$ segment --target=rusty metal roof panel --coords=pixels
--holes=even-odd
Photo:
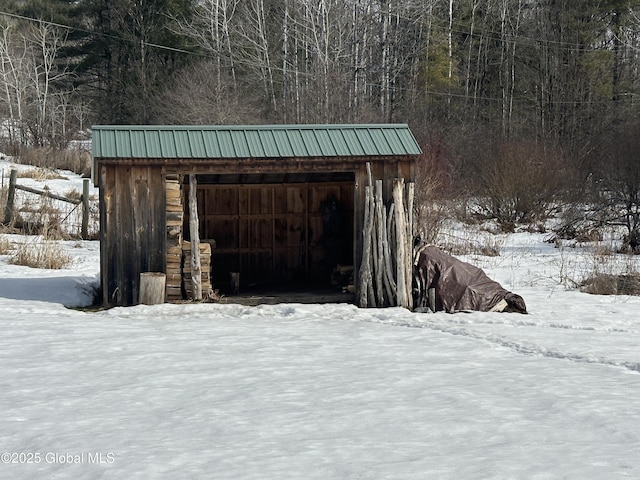
[[[421,151],[408,126],[403,124],[337,125],[303,125],[196,126],[149,126],[101,125],[93,127],[93,157],[98,158],[162,158],[166,159],[265,158],[310,157],[419,155]]]

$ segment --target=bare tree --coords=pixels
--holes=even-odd
[[[23,115],[27,94],[27,83],[26,73],[27,53],[24,38],[20,37],[14,25],[10,23],[5,25],[0,25],[0,80],[3,92],[2,103],[8,119],[7,127],[11,146],[15,148],[24,141]]]
[[[606,205],[611,213],[611,221],[622,225],[626,228],[625,245],[636,254],[640,252],[640,163],[638,155],[640,151],[640,122],[621,126],[606,145],[602,175],[604,179],[605,191],[603,197],[606,201]]]
[[[69,72],[64,65],[60,65],[58,57],[61,48],[66,38],[68,31],[40,22],[37,26],[29,28],[27,39],[30,46],[31,59],[29,68],[32,93],[31,107],[35,114],[29,122],[29,127],[34,145],[41,146],[51,143],[57,134],[56,127],[56,110],[53,104],[53,95],[56,90],[56,86],[69,76]]]
[[[174,16],[175,28],[176,32],[189,38],[211,58],[214,63],[208,62],[216,80],[218,88],[222,88],[230,77],[233,88],[237,88],[236,64],[239,53],[235,51],[234,21],[237,16],[237,10],[240,0],[203,0],[196,3],[193,14],[187,18]]]
[[[202,63],[188,67],[174,75],[171,87],[162,92],[154,103],[157,105],[155,116],[159,122],[174,124],[228,124],[255,123],[256,119],[255,112],[259,103],[252,95],[234,88],[234,81],[228,73],[221,75],[219,79],[212,81],[211,73],[216,71],[217,65],[215,61]]]
[[[70,74],[66,67],[60,63],[59,53],[67,34],[66,30],[43,23],[28,26],[21,30],[10,24],[0,27],[0,80],[4,94],[3,102],[8,114],[10,141],[37,146],[42,146],[54,144],[58,135],[65,137],[57,118],[59,114],[59,104],[56,100],[56,96],[62,93],[62,83]]]

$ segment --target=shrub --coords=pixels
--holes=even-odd
[[[505,224],[528,223],[547,218],[551,212],[559,189],[561,176],[553,165],[556,160],[539,147],[525,144],[512,144],[506,143],[497,146],[490,158],[486,159],[484,167],[479,175],[481,189],[479,206],[480,212]]]
[[[422,149],[426,152],[421,155],[417,165],[414,211],[415,234],[420,236],[427,243],[435,242],[442,228],[446,218],[451,215],[449,203],[445,197],[447,179],[445,162],[438,155],[439,150],[436,145],[430,144]]]
[[[503,237],[487,232],[474,231],[466,229],[458,234],[441,232],[437,244],[444,250],[454,256],[469,255],[475,255],[487,257],[499,257],[504,243]]]
[[[464,189],[460,193],[472,202],[472,213],[483,219],[495,219],[500,223],[505,225],[505,231],[509,231],[512,225],[542,222],[556,212],[558,199],[566,194],[573,178],[571,164],[558,151],[538,143],[515,138],[507,139],[499,132],[488,130],[468,134],[460,145],[455,160],[455,176],[460,188]]]
[[[601,211],[584,206],[572,205],[565,209],[560,217],[560,221],[557,226],[553,228],[553,233],[549,239],[551,243],[561,240],[573,240],[579,243],[595,242],[604,240],[602,230],[606,223]]]
[[[89,176],[91,169],[91,155],[87,150],[81,149],[64,149],[42,148],[28,148],[23,151],[19,158],[20,163],[31,165],[47,169],[51,169],[68,170],[85,177]]]

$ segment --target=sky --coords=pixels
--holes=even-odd
[[[597,244],[549,244],[547,233],[496,234],[452,226],[446,236],[461,242],[492,242],[500,256],[466,255],[459,257],[484,269],[490,277],[524,298],[530,313],[417,313],[401,308],[361,309],[349,304],[283,304],[251,307],[228,303],[146,305],[101,310],[72,308],[90,304],[99,275],[99,243],[94,241],[63,241],[58,244],[75,260],[69,269],[45,270],[9,264],[10,254],[0,256],[0,471],[0,479],[166,479],[187,478],[242,479],[640,479],[640,297],[581,293],[573,284],[595,271],[627,271],[638,266],[636,257],[601,254],[607,239]],[[41,242],[39,237],[0,234],[10,244]],[[69,184],[82,183],[72,176]]]

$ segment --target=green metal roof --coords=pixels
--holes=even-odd
[[[419,155],[421,150],[407,125],[401,124],[307,125],[193,126],[147,126],[101,125],[93,126],[92,147],[93,158],[178,158],[185,159],[317,157],[360,156],[390,156]]]

